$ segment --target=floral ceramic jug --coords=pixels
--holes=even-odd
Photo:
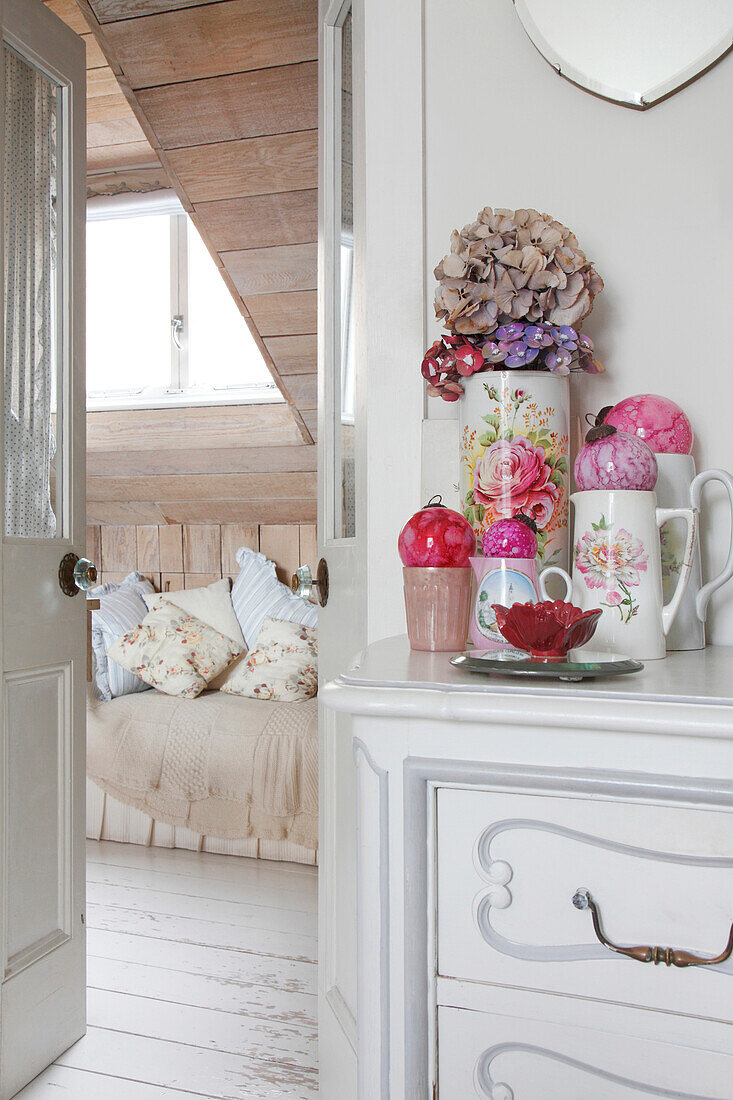
[[[573,494],[570,498],[575,510],[572,581],[565,573],[569,599],[585,610],[598,607],[604,609],[591,648],[642,660],[660,659],[666,655],[666,639],[681,603],[690,579],[697,528],[697,511],[691,508],[659,508],[653,491],[616,491],[592,490]],[[659,528],[672,519],[683,519],[688,527],[677,586],[669,602],[663,603],[661,554]]]

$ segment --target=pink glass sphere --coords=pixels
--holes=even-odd
[[[658,465],[654,453],[643,439],[623,431],[614,430],[606,424],[588,433],[588,440],[578,454],[574,466],[575,481],[579,490],[654,490],[657,481]]]
[[[693,446],[693,434],[690,422],[683,410],[674,402],[663,396],[652,394],[641,394],[624,399],[612,408],[604,422],[616,427],[620,431],[635,435],[644,440],[654,453],[671,453],[690,454]]]
[[[533,559],[537,556],[538,543],[536,529],[533,521],[518,517],[513,518],[501,520],[491,525],[483,535],[482,548],[484,557]]]
[[[412,516],[402,529],[398,541],[398,550],[403,565],[410,567],[446,567],[461,568],[470,567],[470,558],[475,554],[476,540],[473,528],[462,515],[442,505],[429,505]]]

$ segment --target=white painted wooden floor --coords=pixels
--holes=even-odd
[[[18,1100],[190,1100],[193,1096],[213,1100],[308,1100],[318,1093],[316,1010],[317,869],[305,866],[123,844],[88,841],[88,1034],[18,1095]]]

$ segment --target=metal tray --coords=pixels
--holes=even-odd
[[[595,678],[616,676],[637,672],[644,668],[642,662],[623,657],[613,657],[607,654],[599,655],[598,659],[590,659],[582,661],[550,662],[546,663],[529,659],[526,653],[513,649],[493,651],[469,651],[452,658],[450,664],[463,670],[487,675],[516,676],[574,682]]]

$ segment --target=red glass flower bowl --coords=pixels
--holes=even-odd
[[[602,613],[602,608],[585,611],[569,603],[558,600],[535,603],[515,604],[508,608],[499,604],[492,605],[496,618],[497,627],[505,639],[514,647],[528,652],[533,660],[550,662],[566,660],[569,650],[585,645],[593,636]]]

